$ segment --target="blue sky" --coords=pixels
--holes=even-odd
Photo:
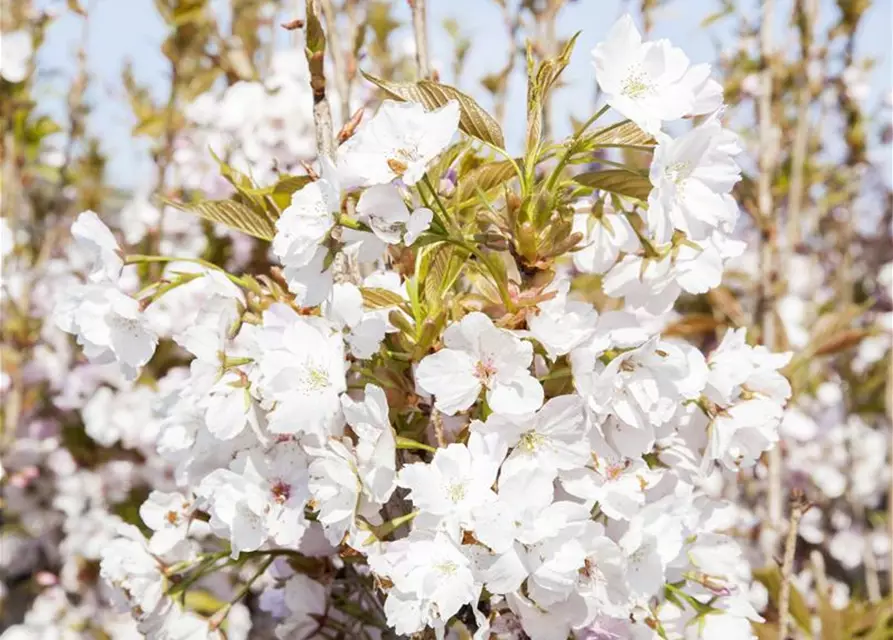
[[[163,97],[166,84],[166,62],[158,49],[166,29],[154,11],[153,0],[81,0],[90,10],[88,63],[95,80],[90,99],[95,108],[89,125],[92,132],[99,136],[111,160],[108,166],[113,183],[127,187],[147,186],[152,174],[145,144],[131,138],[132,119],[119,76],[125,60],[132,60],[136,77]],[[466,75],[457,84],[479,98],[484,107],[490,107],[486,92],[478,88],[477,78],[500,68],[505,63],[506,41],[499,10],[491,0],[428,0],[432,55],[437,60],[450,61],[451,42],[440,26],[446,17],[456,18],[472,43]],[[560,14],[558,32],[563,38],[578,30],[583,30],[564,80],[569,84],[556,95],[554,124],[558,135],[568,132],[570,114],[582,119],[590,115],[594,82],[588,51],[604,36],[611,25],[630,3],[622,0],[578,0],[567,5]],[[659,12],[652,37],[666,37],[685,50],[694,62],[713,61],[724,46],[734,46],[730,20],[702,29],[701,20],[716,10],[718,0],[670,0]],[[69,14],[53,23],[39,58],[41,103],[58,115],[63,107],[67,81],[74,71],[74,53],[81,36],[81,19]],[[875,0],[860,32],[859,53],[877,58],[872,87],[874,101],[891,94],[891,0]],[[505,129],[507,140],[516,147],[524,135],[525,81],[519,74],[510,85],[510,97]],[[792,0],[778,0],[779,27],[775,37],[777,43],[794,43],[795,34],[784,25]],[[821,0],[820,21],[825,23],[837,14],[834,0]],[[394,0],[395,15],[408,22],[407,0]],[[748,16],[756,16],[760,7],[757,0],[740,1]],[[41,3],[60,6],[59,1]]]

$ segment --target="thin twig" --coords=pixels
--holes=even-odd
[[[443,420],[443,415],[436,409],[432,409],[431,416],[431,422],[438,447],[445,448],[448,444],[445,434]]]
[[[886,392],[886,407],[888,422],[893,424],[893,358],[890,358],[890,362],[887,379]],[[889,539],[893,541],[893,475],[891,473],[890,484],[888,491],[888,512],[887,522],[889,529]],[[891,544],[888,568],[889,592],[893,594],[893,546]],[[893,461],[893,435],[890,435],[890,460]]]
[[[426,4],[425,0],[408,0],[412,14],[412,19],[416,50],[416,60],[419,79],[429,79],[431,76],[431,71],[428,47],[427,27]]]
[[[821,638],[821,608],[830,596],[830,587],[828,581],[824,558],[822,554],[818,549],[813,549],[810,554],[810,561],[816,592],[820,606],[820,616],[814,618],[812,628],[814,637]]]
[[[305,28],[308,62],[311,74],[310,81],[313,97],[313,113],[317,153],[321,157],[334,158],[334,136],[331,112],[326,93],[326,80],[324,70],[324,51],[321,47],[317,52],[310,52],[311,34],[311,29],[315,23],[321,29],[318,19],[320,12],[320,0],[308,0],[307,5],[308,14],[305,23]]]
[[[802,227],[801,212],[804,195],[804,175],[810,128],[809,109],[812,92],[810,84],[809,71],[811,67],[814,35],[813,28],[817,19],[817,0],[801,0],[803,13],[801,37],[801,45],[803,70],[798,95],[797,118],[791,157],[791,177],[786,235],[788,251],[793,253],[801,240]]]
[[[790,604],[791,582],[793,571],[799,523],[803,514],[810,507],[801,494],[796,494],[791,501],[791,512],[782,568],[781,573],[781,583],[779,597],[779,640],[785,640],[788,636],[788,628],[790,624]]]
[[[341,122],[345,123],[350,118],[349,89],[350,79],[348,75],[348,70],[337,24],[336,13],[332,0],[320,0],[320,4],[325,20],[327,31],[327,47],[331,57],[337,90],[339,95],[340,115]]]
[[[863,561],[865,572],[866,593],[870,602],[875,603],[881,601],[881,589],[876,558],[870,536],[867,536],[863,551]],[[862,517],[864,520],[864,509],[861,509],[862,513]]]
[[[210,626],[212,630],[217,629],[223,622],[229,613],[233,606],[247,595],[255,581],[268,569],[275,559],[275,555],[271,555],[264,560],[249,580],[244,583],[231,600],[214,614],[210,622]]]
[[[776,162],[776,144],[774,140],[771,117],[773,73],[771,59],[774,0],[764,0],[763,5],[760,34],[761,70],[761,91],[758,102],[759,140],[760,147],[758,185],[758,206],[761,231],[760,288],[757,307],[762,329],[762,343],[770,349],[776,348],[775,306],[778,243],[776,218],[773,209],[772,181]],[[764,536],[765,554],[769,560],[774,556],[783,523],[782,486],[781,475],[782,459],[780,447],[776,445],[768,454],[768,535]]]

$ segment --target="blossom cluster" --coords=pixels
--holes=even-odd
[[[228,192],[229,184],[221,177],[219,166],[208,150],[237,170],[250,175],[259,183],[266,184],[274,180],[278,171],[293,171],[304,161],[312,160],[315,155],[312,130],[312,97],[306,60],[300,51],[279,50],[272,55],[269,70],[262,81],[240,80],[222,90],[216,87],[200,95],[185,108],[186,125],[174,142],[173,165],[173,183],[183,189],[200,191],[213,198]]]
[[[101,571],[151,638],[217,627],[182,611],[164,587],[174,568],[208,561],[196,548],[214,538],[232,560],[256,557],[324,557],[341,564],[358,555],[383,596],[385,623],[400,635],[431,628],[442,635],[460,620],[482,638],[522,629],[534,640],[612,634],[618,637],[751,637],[750,621],[760,619],[748,600],[748,570],[735,541],[724,533],[731,515],[699,489],[700,480],[718,463],[730,469],[751,465],[775,443],[790,387],[778,371],[790,357],[747,344],[744,329],[731,331],[707,356],[685,341],[662,337],[651,328],[682,292],[701,293],[719,284],[724,260],[743,248],[729,237],[739,210],[729,194],[738,177],[736,137],[720,125],[721,94],[706,65],[690,65],[685,54],[665,41],[644,42],[626,17],[593,52],[596,73],[609,105],[655,139],[647,203],[600,191],[573,204],[573,225],[582,241],[552,281],[526,292],[534,298],[521,315],[488,313],[488,307],[457,309],[416,354],[400,351],[408,326],[420,343],[419,279],[394,268],[393,256],[408,252],[421,260],[429,245],[448,241],[452,222],[426,174],[457,134],[461,106],[453,100],[437,109],[387,101],[292,199],[277,221],[271,252],[281,264],[280,287],[209,267],[179,271],[173,258],[165,280],[134,296],[126,285],[125,252],[93,212],[81,214],[71,232],[89,262],[85,282],[67,288],[55,312],[56,325],[75,336],[92,363],[117,363],[124,378],[134,380],[167,336],[192,357],[187,368],[172,368],[157,384],[166,390],[155,446],[173,468],[174,488],[153,490],[139,511],[150,538],[129,527],[102,551]],[[313,580],[292,563],[271,570],[262,605],[279,618],[278,636],[311,633],[326,613],[334,584]],[[601,276],[604,294],[623,303],[602,313],[571,290],[572,269]],[[664,123],[700,115],[701,123],[677,138],[664,131]],[[177,320],[160,329],[155,305],[177,309]],[[110,444],[128,433],[104,434]]]
[[[647,174],[634,174],[649,190],[644,198],[607,186],[581,191],[559,182],[554,214],[575,237],[548,265],[522,260],[509,224],[500,250],[482,245],[458,203],[454,147],[465,107],[454,99],[434,108],[388,100],[329,158],[323,157],[275,221],[270,273],[235,273],[195,257],[200,249],[168,245],[161,256],[133,254],[93,211],[80,214],[71,229],[74,245],[55,288],[50,337],[66,350],[57,330],[73,335],[88,360],[81,376],[57,377],[58,403],[80,410],[89,437],[100,445],[137,451],[146,468],[111,463],[82,479],[97,485],[96,504],[58,506],[84,514],[62,544],[84,545],[118,604],[133,615],[130,631],[152,638],[217,637],[225,616],[230,639],[246,632],[232,584],[211,585],[228,604],[208,619],[183,606],[191,584],[212,582],[223,567],[235,567],[275,622],[277,638],[310,638],[330,624],[353,637],[433,631],[441,637],[466,629],[476,637],[585,638],[750,638],[760,616],[752,603],[749,562],[729,531],[740,514],[704,489],[711,473],[752,467],[777,441],[791,387],[781,372],[791,356],[749,344],[745,328],[729,329],[711,352],[660,332],[680,295],[706,292],[720,284],[725,261],[745,251],[732,236],[739,211],[731,190],[740,177],[737,137],[721,125],[722,94],[707,65],[695,65],[668,41],[646,42],[625,16],[592,53],[598,82],[610,106],[636,131],[651,161]],[[220,117],[221,102],[199,101],[193,117],[220,130],[253,176],[265,175],[252,149],[271,131],[293,161],[309,151],[288,83],[275,81],[281,96],[252,83],[230,87],[224,102],[240,114],[269,109],[259,120]],[[138,510],[144,533],[110,511],[111,495],[137,485],[152,489]],[[61,500],[71,483],[62,454],[8,472],[28,486],[32,467],[52,466]],[[595,305],[578,284],[582,276],[595,276],[606,304]],[[161,279],[140,283],[137,265],[166,264]],[[499,192],[486,208],[509,208],[511,197]],[[198,174],[187,179],[189,188],[208,188]],[[685,119],[696,123],[683,134],[670,135]],[[282,117],[268,132],[258,121]]]

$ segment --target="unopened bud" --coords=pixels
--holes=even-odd
[[[288,31],[292,31],[303,28],[304,24],[304,19],[295,19],[284,23],[283,22],[280,26]]]
[[[342,144],[347,140],[353,136],[362,119],[364,112],[364,108],[360,107],[342,127],[337,136],[339,144]]]
[[[549,257],[559,256],[573,249],[583,238],[583,234],[579,232],[574,232],[562,240],[554,244]]]
[[[475,242],[497,251],[507,251],[509,246],[507,240],[503,235],[496,233],[491,232],[487,233],[476,234],[474,237]]]
[[[404,333],[410,336],[414,335],[414,329],[412,325],[405,314],[396,309],[391,311],[388,317],[390,323]]]
[[[535,259],[537,252],[537,235],[535,226],[530,222],[525,222],[519,227],[516,239],[518,252],[529,261],[531,262]]]

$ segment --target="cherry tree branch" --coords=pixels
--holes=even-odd
[[[350,86],[350,79],[348,73],[348,69],[345,59],[345,54],[337,27],[336,13],[332,0],[320,0],[321,9],[324,16],[327,29],[327,37],[328,49],[331,56],[340,107],[340,118],[343,124],[350,116],[350,106],[349,102]]]
[[[804,513],[809,507],[802,495],[798,494],[791,499],[791,512],[782,568],[781,569],[781,583],[779,595],[779,639],[783,640],[789,637],[788,630],[790,623],[790,603],[791,583],[799,523]]]
[[[757,311],[761,326],[761,342],[771,350],[776,344],[775,307],[776,288],[778,276],[777,266],[778,250],[777,223],[773,208],[772,181],[777,159],[777,146],[773,132],[772,113],[772,90],[773,78],[771,58],[773,45],[772,34],[774,11],[774,0],[764,0],[763,4],[760,33],[761,89],[758,102],[759,144],[758,209],[761,235],[760,278]],[[768,559],[773,558],[783,524],[782,485],[781,473],[782,459],[780,447],[776,446],[768,452],[768,533],[765,537],[764,552]]]
[[[416,58],[418,73],[420,79],[429,79],[431,76],[431,71],[428,47],[426,5],[425,0],[408,0],[412,14],[412,20],[416,49]]]

